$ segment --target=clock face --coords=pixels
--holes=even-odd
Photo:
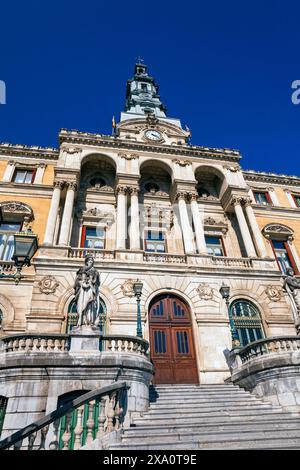
[[[145,132],[145,135],[147,139],[156,141],[161,139],[162,137],[161,133],[158,131],[153,129]]]

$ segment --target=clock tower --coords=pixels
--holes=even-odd
[[[179,127],[182,127],[179,119],[168,118],[166,114],[167,110],[165,106],[162,102],[158,93],[159,87],[154,78],[148,74],[147,67],[141,58],[135,65],[133,77],[127,81],[125,111],[121,113],[121,117],[120,122],[126,121],[132,119],[137,119],[146,118],[149,116],[169,123]],[[155,140],[155,134],[151,135],[149,134],[148,138]]]

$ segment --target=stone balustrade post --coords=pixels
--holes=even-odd
[[[64,181],[54,181],[54,187],[48,218],[47,223],[44,240],[44,245],[53,245],[54,241],[54,236],[56,224],[59,208],[61,196],[61,192],[64,185]]]
[[[59,245],[66,246],[69,244],[70,233],[70,229],[72,221],[74,201],[75,197],[75,193],[77,189],[77,184],[74,182],[66,183],[67,187],[67,193],[65,203],[62,220],[61,225],[61,229],[59,241]]]

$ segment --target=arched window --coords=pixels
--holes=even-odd
[[[68,309],[67,324],[66,332],[69,333],[75,327],[76,327],[78,319],[78,314],[76,308],[76,304],[74,300],[74,298],[69,305]],[[100,332],[105,335],[106,333],[106,306],[103,300],[100,298],[99,306],[99,310],[98,311],[100,320],[99,324]]]
[[[6,397],[2,396],[0,396],[0,437],[1,435],[4,421],[7,405],[8,400]]]
[[[230,307],[231,314],[233,321],[238,333],[240,342],[242,346],[246,346],[249,343],[263,338],[264,336],[263,328],[259,311],[255,305],[251,302],[247,300],[243,299],[238,299],[233,302]]]

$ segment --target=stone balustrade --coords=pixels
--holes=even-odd
[[[23,334],[13,335],[2,337],[0,342],[1,346],[0,348],[0,352],[4,353],[17,352],[63,352],[69,350],[69,335],[57,334],[35,334],[25,333]]]
[[[221,256],[212,256],[211,259],[212,265],[215,266],[233,267],[236,268],[249,269],[253,267],[253,264],[252,259],[248,258],[233,258]]]
[[[240,350],[232,350],[230,354],[232,360],[230,365],[231,371],[231,379],[232,383],[249,391],[258,397],[281,407],[288,412],[300,412],[300,383],[299,379],[300,369],[300,336],[280,336],[262,339],[249,344]]]
[[[126,412],[127,391],[130,387],[124,382],[110,385],[84,394],[78,398],[57,409],[39,420],[34,422],[13,434],[0,442],[0,450],[4,450],[11,449],[16,450],[20,449],[29,450],[79,450],[81,447],[90,445],[96,439],[102,439],[106,434],[122,429]]]
[[[92,254],[95,259],[98,260],[98,259],[105,260],[114,260],[115,258],[115,252],[111,250],[92,249],[82,248],[70,248],[68,252],[68,258],[79,259],[84,259],[87,254]]]
[[[11,274],[15,270],[15,266],[13,261],[9,261],[1,260],[0,263],[0,274]]]
[[[300,337],[294,336],[289,337],[285,336],[283,337],[273,337],[264,339],[251,343],[242,349],[238,354],[241,360],[241,364],[245,364],[253,359],[261,356],[273,354],[277,354],[296,351],[300,351]]]
[[[101,341],[103,341],[105,346],[102,350],[110,352],[127,353],[133,353],[142,355],[147,356],[148,346],[149,348],[149,343],[141,338],[132,336],[114,335],[106,335],[101,337]]]
[[[35,334],[26,333],[22,334],[6,336],[1,338],[0,343],[0,352],[4,353],[27,352],[53,353],[69,351],[71,342],[72,340],[70,335],[56,334]],[[103,336],[99,335],[99,350],[114,353],[138,354],[147,357],[147,352],[150,344],[145,340],[139,337],[123,335],[107,335]]]
[[[157,263],[178,264],[183,264],[187,263],[187,259],[186,255],[180,255],[165,253],[149,253],[145,252],[143,258],[144,261],[153,263]]]

